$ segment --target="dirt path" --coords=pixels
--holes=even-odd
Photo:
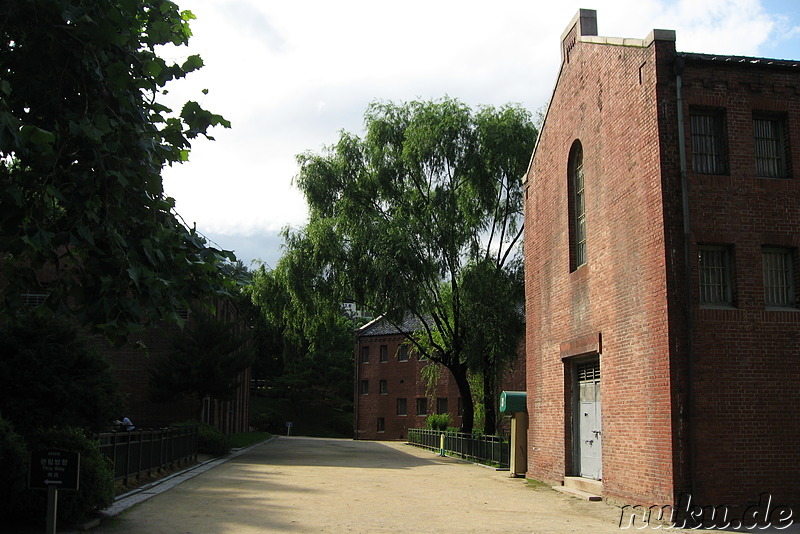
[[[603,503],[591,503],[568,497],[547,487],[533,488],[523,479],[510,479],[507,473],[436,455],[404,444],[295,437],[283,437],[257,447],[138,505],[98,527],[95,533],[193,533],[238,534],[272,532],[395,532],[442,533],[446,532],[549,533],[619,532],[619,509]]]

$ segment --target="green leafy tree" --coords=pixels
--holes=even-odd
[[[264,322],[277,340],[274,350],[280,351],[280,364],[273,367],[281,371],[271,376],[271,382],[290,397],[298,400],[312,389],[327,397],[341,400],[352,395],[352,350],[354,323],[343,313],[340,301],[328,298],[332,293],[300,287],[312,278],[306,273],[303,278],[291,278],[305,263],[301,252],[289,250],[281,259],[274,270],[269,271],[264,268],[256,272],[252,292],[253,300],[261,311]]]
[[[471,365],[465,349],[464,296],[461,286],[465,265],[489,260],[499,270],[518,253],[522,227],[522,203],[521,178],[526,169],[537,133],[528,112],[516,106],[484,107],[475,112],[455,99],[446,98],[434,101],[415,101],[404,104],[375,102],[366,111],[364,139],[343,131],[337,144],[319,154],[307,153],[299,157],[301,169],[297,182],[309,204],[310,218],[307,227],[287,233],[287,249],[302,256],[302,262],[294,262],[296,286],[307,290],[355,297],[356,301],[397,324],[409,313],[421,323],[421,332],[410,340],[422,354],[450,371],[463,399],[462,431],[472,431],[474,407],[467,375]]]
[[[187,161],[191,142],[214,126],[231,126],[223,117],[204,110],[197,102],[188,101],[177,114],[158,101],[168,83],[202,67],[202,59],[194,54],[181,63],[170,63],[156,54],[159,44],[186,45],[191,34],[188,22],[195,17],[167,0],[21,0],[0,2],[0,206],[0,321],[9,321],[22,306],[21,293],[45,289],[50,295],[39,311],[69,313],[83,323],[118,340],[147,321],[172,317],[196,296],[223,292],[229,283],[225,272],[232,253],[211,248],[195,230],[187,227],[174,211],[174,200],[164,195],[161,172],[165,165]]]
[[[497,397],[502,374],[517,358],[520,339],[524,332],[524,320],[522,306],[524,295],[523,270],[521,261],[514,261],[501,268],[493,259],[486,259],[480,262],[468,265],[463,274],[461,284],[463,314],[465,355],[471,370],[479,374],[482,379],[481,398],[484,410],[484,433],[493,435],[496,431],[497,417]]]
[[[120,413],[122,402],[110,366],[105,357],[98,353],[92,343],[73,325],[61,318],[45,318],[30,316],[0,333],[0,413],[13,424],[15,430],[27,438],[38,429],[59,426],[73,426],[96,432],[106,428]]]
[[[165,402],[188,396],[200,400],[207,396],[223,399],[229,398],[240,385],[240,373],[252,364],[253,356],[249,331],[242,331],[240,323],[223,321],[204,310],[194,309],[185,327],[173,337],[171,350],[155,359],[151,372],[150,388],[154,400]]]

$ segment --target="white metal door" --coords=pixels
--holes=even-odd
[[[602,426],[599,359],[591,362],[584,363],[577,365],[578,393],[579,398],[577,418],[578,434],[578,455],[580,476],[598,480],[602,479]]]

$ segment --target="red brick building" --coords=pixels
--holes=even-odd
[[[432,395],[428,395],[421,371],[430,362],[420,359],[413,347],[408,343],[407,335],[415,331],[417,324],[412,318],[398,328],[379,318],[368,323],[356,331],[354,363],[355,369],[354,396],[354,439],[383,440],[406,440],[408,428],[424,428],[428,414],[441,413],[450,413],[453,426],[460,426],[460,396],[456,385],[449,372],[442,367],[438,381]]]
[[[446,368],[439,366],[439,377],[436,386],[429,396],[421,369],[430,363],[421,359],[408,341],[408,335],[416,330],[418,323],[411,318],[398,328],[379,318],[357,330],[355,336],[354,439],[385,440],[406,440],[408,428],[424,428],[428,414],[441,413],[450,413],[453,427],[460,427],[462,410],[460,394],[454,379]],[[525,389],[524,341],[521,345],[519,361],[506,373],[501,382],[502,389],[519,391]]]
[[[528,433],[528,477],[559,484],[573,476],[602,481],[602,495],[618,503],[674,505],[685,491],[698,503],[709,505],[757,504],[761,493],[770,492],[775,502],[800,506],[800,312],[797,308],[800,224],[800,62],[678,53],[674,31],[654,29],[646,39],[598,38],[596,12],[581,9],[561,37],[562,65],[526,178],[526,266]]]

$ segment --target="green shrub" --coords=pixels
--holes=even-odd
[[[426,428],[431,429],[445,431],[450,426],[451,422],[451,417],[449,413],[445,413],[443,414],[431,414],[427,416],[426,423]]]
[[[200,452],[217,456],[221,456],[230,453],[231,446],[229,438],[219,430],[207,424],[200,424],[198,428],[198,435],[199,443],[198,448]]]
[[[215,456],[222,456],[228,454],[231,448],[231,443],[229,438],[219,430],[208,424],[195,421],[188,421],[176,424],[172,426],[190,426],[194,425],[198,427],[198,452]]]
[[[83,520],[92,512],[105,508],[113,502],[115,490],[114,477],[111,462],[100,450],[98,441],[88,436],[83,430],[72,427],[53,428],[37,432],[31,439],[29,446],[31,451],[51,449],[56,449],[80,453],[79,491],[60,491],[58,495],[58,521],[72,523]],[[36,520],[44,518],[47,507],[47,490],[25,490],[24,495],[24,504],[17,509],[26,517]]]
[[[0,517],[7,517],[17,510],[22,503],[23,493],[26,488],[27,476],[27,467],[29,463],[30,456],[23,438],[16,433],[9,422],[0,417]]]
[[[286,416],[274,409],[269,407],[264,407],[260,411],[251,413],[250,422],[252,427],[259,431],[272,433],[273,434],[279,434],[285,431],[285,426]]]

